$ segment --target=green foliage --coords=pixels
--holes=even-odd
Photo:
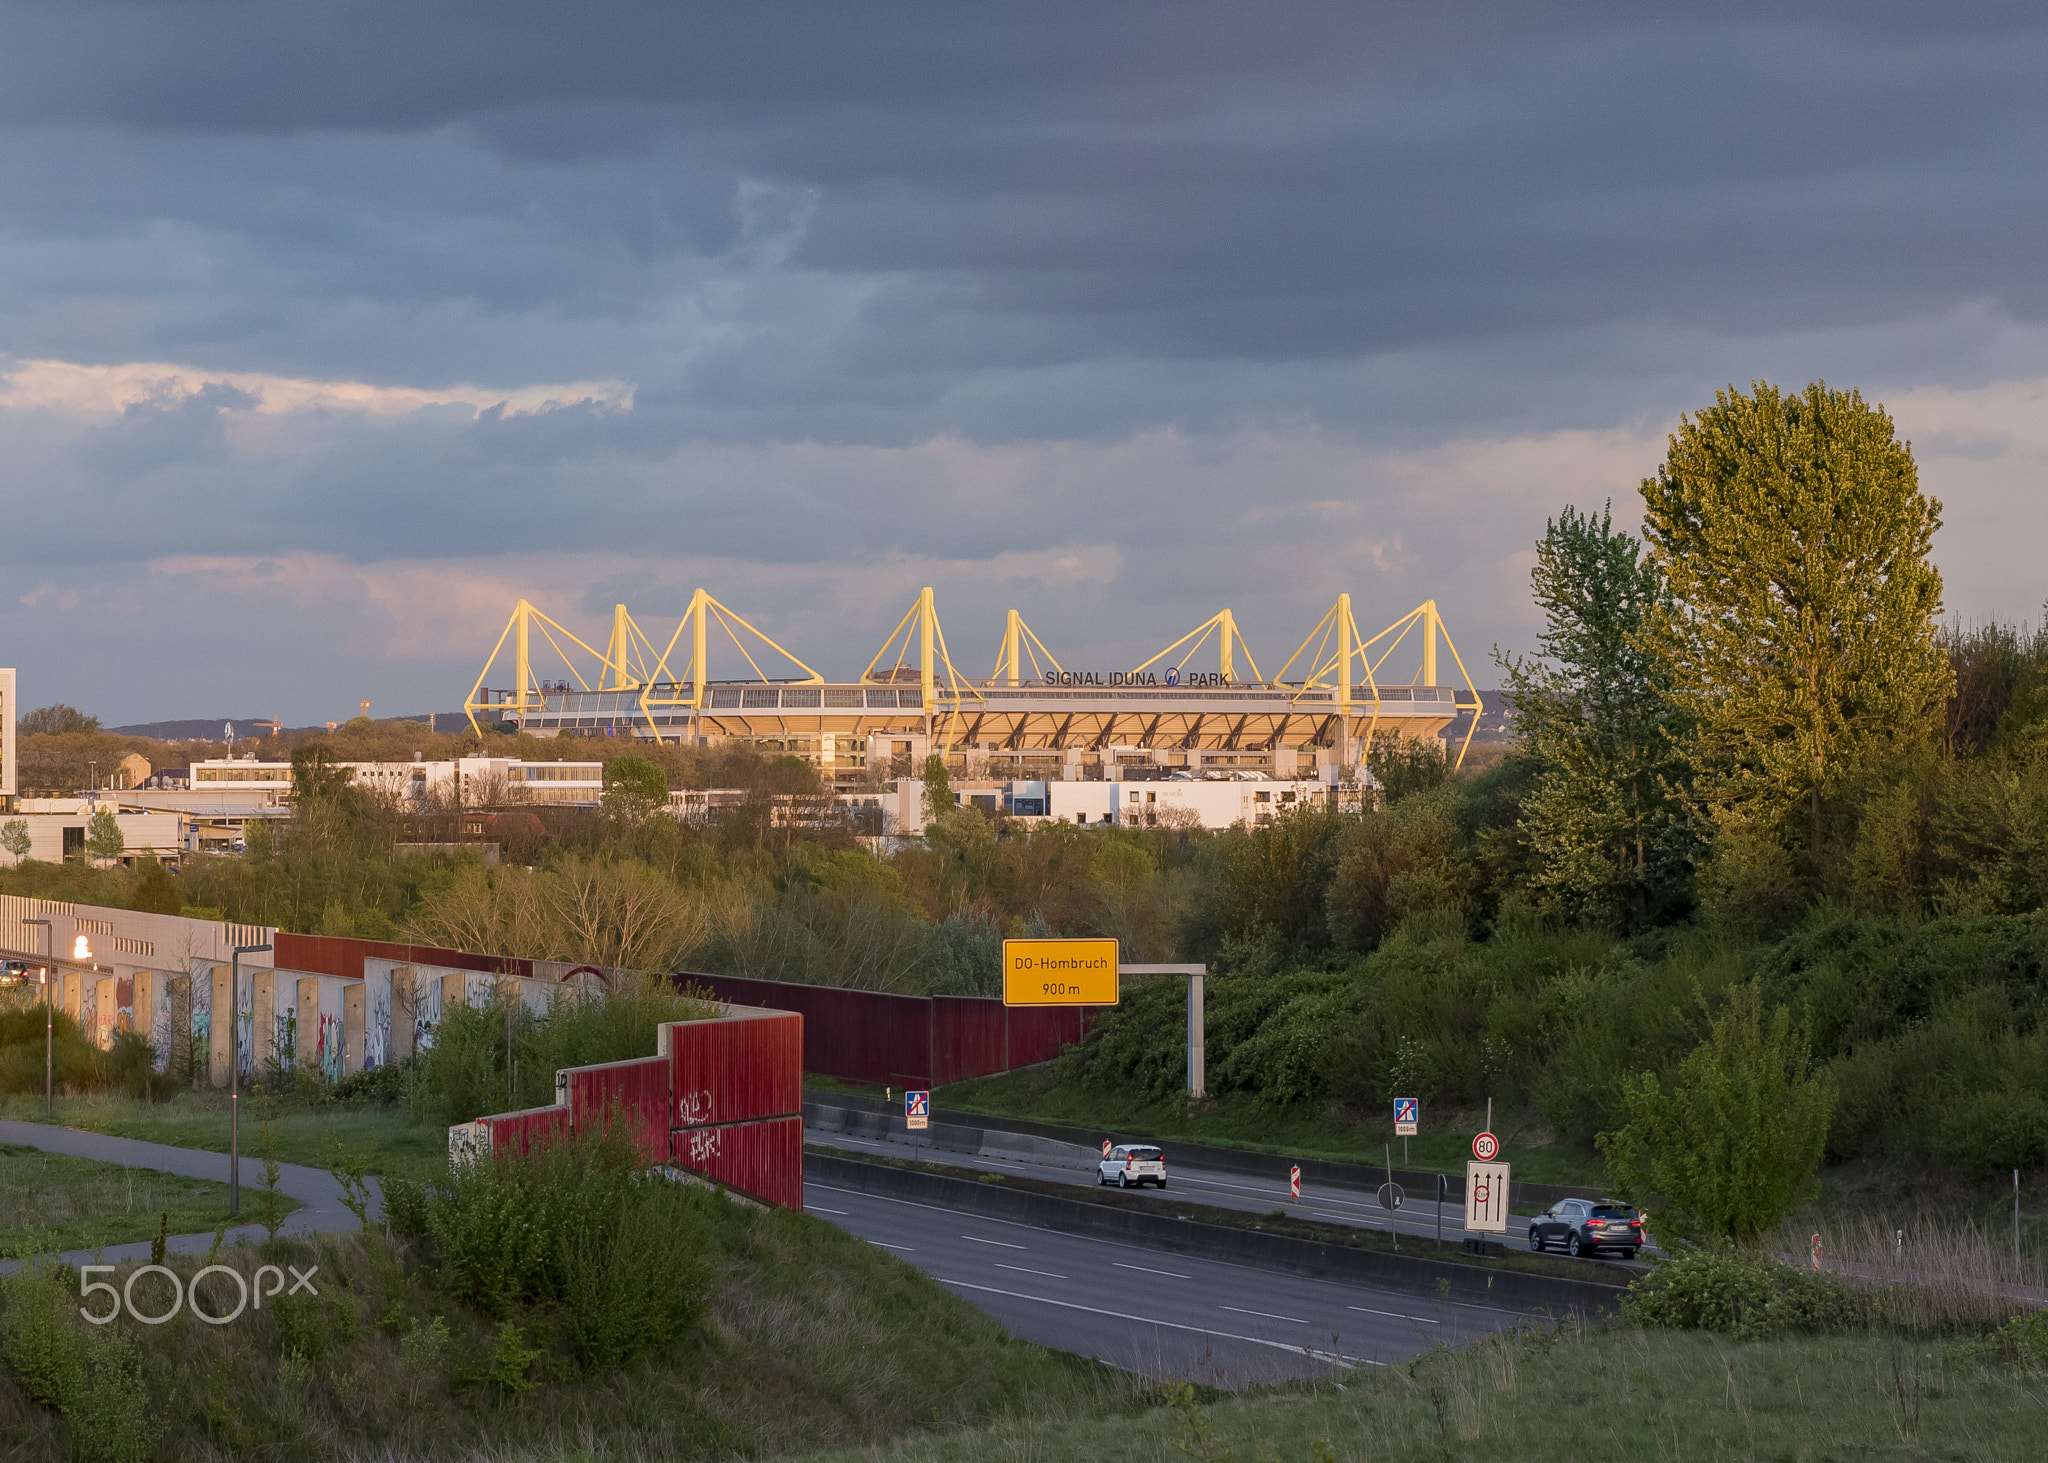
[[[1546,618],[1538,658],[1501,657],[1520,746],[1536,775],[1522,802],[1520,824],[1532,854],[1526,883],[1537,900],[1571,918],[1638,927],[1658,919],[1682,902],[1692,838],[1671,788],[1682,779],[1671,735],[1678,727],[1667,666],[1644,644],[1643,633],[1653,616],[1669,606],[1663,576],[1635,538],[1613,529],[1610,510],[1595,518],[1568,508],[1546,526],[1532,574],[1533,597]]]
[[[0,1091],[42,1094],[45,1084],[46,1011],[41,1001],[0,1010]],[[90,1043],[77,1020],[60,1009],[50,1014],[50,1029],[54,1039],[55,1080],[61,1089],[99,1088],[105,1084],[107,1055]]]
[[[90,1327],[78,1317],[78,1297],[56,1267],[38,1261],[0,1279],[0,1355],[29,1399],[51,1409],[62,1419],[72,1457],[83,1463],[141,1463],[150,1456],[162,1426],[153,1416],[136,1346],[116,1327]]]
[[[110,808],[101,807],[95,810],[87,821],[84,845],[86,854],[93,859],[110,860],[120,857],[125,851],[126,845],[115,814]]]
[[[30,831],[26,819],[9,819],[0,826],[0,849],[12,855],[18,860],[26,858],[32,846]]]
[[[2008,1365],[2027,1371],[2037,1372],[2048,1371],[2048,1311],[2031,1310],[2015,1316],[1991,1335],[1990,1340]]]
[[[707,1238],[687,1187],[637,1168],[637,1156],[622,1127],[595,1136],[564,1139],[526,1157],[495,1156],[460,1166],[428,1194],[426,1221],[450,1292],[498,1321],[528,1308],[559,1317],[572,1352],[588,1373],[616,1370],[677,1340],[693,1326],[708,1293]]]
[[[175,915],[180,914],[183,906],[176,884],[169,870],[152,855],[138,860],[138,877],[135,891],[130,901],[130,907],[139,911]]]
[[[1920,491],[1914,461],[1884,411],[1817,382],[1791,397],[1760,382],[1747,397],[1731,387],[1694,418],[1683,418],[1662,467],[1643,483],[1646,537],[1670,588],[1671,602],[1658,610],[1649,635],[1690,729],[1687,749],[1708,806],[1766,820],[1805,806],[1808,843],[1822,843],[1822,799],[1860,759],[1931,737],[1954,678],[1936,640],[1942,581],[1928,556],[1941,505]]]
[[[1681,1253],[1655,1263],[1649,1272],[1632,1283],[1623,1301],[1624,1316],[1635,1323],[1680,1329],[1720,1331],[1744,1338],[1766,1338],[1795,1333],[1823,1332],[1868,1325],[1874,1314],[1870,1293],[1831,1272],[1795,1268],[1758,1253],[1725,1247],[1713,1247]]]
[[[1667,1084],[1650,1071],[1622,1084],[1629,1121],[1600,1139],[1616,1192],[1652,1211],[1657,1236],[1693,1242],[1748,1242],[1784,1219],[1812,1195],[1835,1098],[1832,1076],[1812,1071],[1807,1043],[1782,1005],[1766,1017],[1759,991],[1754,986],[1734,990],[1709,1039],[1680,1062]]]
[[[417,1060],[427,1094],[449,1123],[466,1122],[485,1114],[553,1103],[555,1074],[560,1069],[655,1055],[657,1028],[664,1023],[705,1019],[718,1009],[711,1001],[666,979],[621,976],[603,991],[581,994],[566,989],[540,1014],[519,1006],[512,1012],[510,1052],[507,1048],[507,1012],[505,1004],[448,1006],[434,1032],[434,1042]]]
[[[667,774],[653,762],[643,757],[629,755],[612,758],[604,764],[603,780],[606,790],[623,789],[653,805],[666,805],[669,788]]]
[[[922,771],[923,789],[923,816],[928,825],[956,809],[950,785],[950,778],[943,755],[933,754],[927,757]]]

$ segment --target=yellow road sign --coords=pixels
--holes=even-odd
[[[1017,939],[1003,941],[1004,1004],[1008,1005],[1116,1005],[1119,999],[1119,945],[1116,939]]]

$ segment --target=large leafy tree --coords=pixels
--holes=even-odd
[[[1657,1234],[1697,1243],[1749,1243],[1785,1219],[1813,1195],[1836,1092],[1831,1074],[1813,1069],[1807,1043],[1782,1005],[1766,1016],[1756,986],[1737,987],[1708,1039],[1683,1059],[1667,1084],[1650,1071],[1622,1084],[1628,1122],[1597,1140],[1607,1156],[1610,1183],[1617,1193],[1652,1210]]]
[[[1573,916],[1618,923],[1647,920],[1677,885],[1691,843],[1685,816],[1670,790],[1679,773],[1671,730],[1676,716],[1666,664],[1643,644],[1643,630],[1668,600],[1662,574],[1636,538],[1613,527],[1610,508],[1596,517],[1568,508],[1546,527],[1532,572],[1533,597],[1546,616],[1538,657],[1501,657],[1522,751],[1537,770],[1519,820],[1532,854],[1530,883],[1543,897]]]
[[[1792,396],[1759,382],[1747,396],[1731,387],[1670,437],[1667,460],[1644,484],[1645,533],[1672,596],[1653,628],[1677,704],[1692,726],[1690,750],[1708,804],[1719,819],[1758,825],[1803,804],[1814,846],[1820,842],[1823,797],[1833,781],[1878,747],[1931,734],[1950,689],[1951,672],[1936,640],[1943,584],[1928,555],[1942,506],[1919,488],[1914,460],[1884,410],[1817,382]]]

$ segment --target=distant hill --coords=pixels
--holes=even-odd
[[[253,716],[171,720],[117,726],[105,729],[116,735],[146,737],[161,740],[197,740],[218,741],[222,739],[225,725],[232,722],[238,737],[263,735],[255,729],[255,722],[268,719]],[[467,725],[465,714],[458,711],[374,718],[380,724],[391,724],[403,721],[415,721],[449,733]],[[306,727],[286,727],[285,731],[294,733],[325,731],[325,724]]]
[[[1474,744],[1512,741],[1514,737],[1513,716],[1502,691],[1482,689],[1479,693],[1483,709],[1479,727],[1473,738]],[[1460,714],[1443,735],[1454,741],[1462,741],[1470,723],[1470,714]],[[1461,697],[1466,693],[1460,688]]]

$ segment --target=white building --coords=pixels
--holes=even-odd
[[[7,820],[25,823],[31,843],[26,858],[57,863],[68,858],[86,858],[85,843],[89,821],[99,808],[115,809],[114,802],[85,798],[16,798]],[[196,850],[188,820],[179,813],[115,811],[115,822],[125,845],[119,862],[132,863],[136,857],[148,855],[175,866],[185,853]],[[17,861],[10,855],[0,854],[10,864]]]
[[[12,668],[0,668],[0,811],[8,811],[17,792],[16,715],[17,671]]]
[[[1334,796],[1343,807],[1357,808],[1361,794],[1357,788],[1337,788],[1317,779],[1274,780],[1256,772],[1192,774],[1140,780],[963,782],[952,787],[956,804],[1005,812],[1026,822],[1065,822],[1087,827],[1111,826],[1221,829],[1240,823],[1253,828],[1303,804],[1327,805]],[[889,792],[879,795],[890,834],[915,837],[924,831],[924,783],[917,779],[900,779]]]
[[[433,796],[458,800],[463,807],[499,803],[594,805],[601,800],[604,787],[602,762],[531,762],[508,758],[468,757],[435,761],[387,762],[342,762],[334,765],[350,770],[356,784],[383,792],[403,801]],[[164,795],[172,797],[199,798],[225,796],[245,799],[264,798],[274,805],[288,801],[292,785],[291,763],[228,758],[195,762],[190,769],[189,788]]]

